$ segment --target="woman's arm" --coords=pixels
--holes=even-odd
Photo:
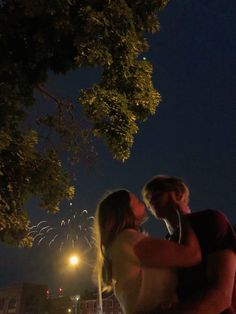
[[[149,237],[144,238],[135,245],[134,250],[135,253],[140,260],[143,265],[149,267],[186,267],[195,265],[201,261],[201,250],[196,236],[193,230],[188,222],[186,217],[183,214],[182,219],[182,232],[183,232],[181,244],[178,244],[172,241],[156,239]]]

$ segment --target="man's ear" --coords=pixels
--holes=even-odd
[[[183,193],[179,191],[171,191],[170,194],[171,197],[174,202],[175,203],[179,205],[181,202],[182,204],[182,202],[184,198],[184,193]]]

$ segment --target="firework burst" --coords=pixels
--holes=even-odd
[[[52,224],[45,220],[40,221],[37,225],[31,226],[29,234],[33,237],[33,244],[37,246],[45,244],[49,247],[57,247],[60,251],[64,248],[71,248],[73,249],[82,245],[88,246],[91,248],[93,244],[91,234],[92,229],[92,225],[94,217],[88,215],[88,211],[86,210],[70,212],[70,216],[65,218],[61,220],[59,219]]]

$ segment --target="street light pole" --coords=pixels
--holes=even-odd
[[[73,303],[74,313],[74,314],[78,314],[78,302],[80,298],[80,295],[75,295],[71,296],[71,299]]]

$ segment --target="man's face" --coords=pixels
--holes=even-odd
[[[168,218],[169,215],[173,213],[173,209],[175,212],[177,208],[176,204],[173,199],[170,192],[157,192],[150,195],[149,199],[149,203],[151,208],[153,212],[155,212],[157,217],[160,218]]]

